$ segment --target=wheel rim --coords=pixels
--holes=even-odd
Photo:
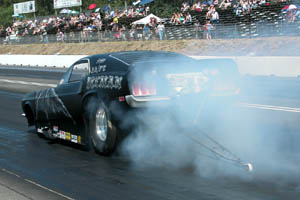
[[[106,114],[104,109],[101,108],[97,110],[96,115],[96,134],[99,138],[101,141],[105,141],[107,137],[107,119]]]

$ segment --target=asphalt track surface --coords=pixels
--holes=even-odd
[[[146,167],[137,167],[133,165],[131,159],[125,156],[115,155],[108,157],[99,156],[93,152],[86,152],[81,150],[76,146],[63,142],[53,142],[37,137],[32,127],[28,128],[25,120],[21,115],[21,107],[20,103],[24,93],[47,87],[35,85],[29,83],[57,84],[65,69],[31,68],[6,67],[2,66],[0,72],[0,199],[180,199],[227,200],[238,199],[252,200],[300,199],[300,172],[299,168],[300,154],[300,114],[296,108],[300,108],[300,79],[279,79],[275,77],[244,77],[243,87],[246,92],[242,94],[241,102],[257,106],[239,106],[232,115],[241,116],[238,122],[232,123],[244,123],[243,127],[239,129],[237,135],[247,130],[247,126],[254,125],[253,135],[264,134],[264,141],[266,146],[274,145],[276,141],[281,140],[280,153],[276,152],[265,155],[252,173],[242,172],[237,169],[237,174],[225,174],[219,173],[215,176],[205,175],[191,167],[174,168],[168,165],[160,166],[145,163]],[[277,158],[280,157],[280,167],[274,167],[270,164],[263,165],[262,162],[278,164]],[[243,121],[243,115],[253,116]],[[274,108],[260,105],[274,105]],[[252,157],[260,157],[259,152]],[[254,149],[256,145],[252,145],[249,149]],[[13,80],[8,82],[2,80]],[[247,175],[236,175],[243,173]],[[209,164],[205,167],[210,168]]]

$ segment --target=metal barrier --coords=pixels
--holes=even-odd
[[[139,34],[130,30],[126,30],[121,33],[109,31],[89,32],[77,32],[65,33],[63,38],[58,35],[53,34],[43,35],[27,35],[23,37],[14,35],[4,38],[0,38],[0,42],[3,44],[25,44],[48,43],[74,43],[116,41],[146,40],[159,40],[159,37],[157,33]],[[277,36],[300,36],[300,20],[298,20],[293,23],[289,23],[285,21],[278,21],[270,23],[260,22],[245,24],[244,23],[227,25],[221,24],[214,24],[214,29],[211,31],[212,39],[223,39],[246,38],[266,37]],[[182,25],[178,26],[167,26],[164,33],[164,40],[200,39],[204,39],[206,34],[202,30],[197,32],[193,25],[187,26]]]

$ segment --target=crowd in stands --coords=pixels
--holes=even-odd
[[[6,28],[2,26],[0,28],[0,37],[5,37],[4,43],[5,42],[12,38],[18,39],[18,37],[33,36],[40,36],[40,40],[48,44],[48,34],[56,34],[58,42],[63,42],[67,32],[70,37],[74,37],[76,32],[80,32],[80,36],[82,40],[87,40],[89,33],[94,32],[104,31],[121,32],[125,30],[125,26],[118,23],[119,18],[125,17],[128,18],[132,18],[143,17],[148,15],[150,11],[150,7],[132,7],[125,10],[110,10],[106,8],[105,12],[97,12],[81,13],[78,15],[68,15],[52,16],[45,18],[25,20],[21,20],[17,18],[14,19],[13,25]]]
[[[179,13],[174,13],[172,16],[170,21],[171,23],[176,25],[181,24],[185,24],[190,23],[192,22],[192,18],[190,13],[189,12],[185,13],[183,13],[177,12]]]
[[[238,15],[247,13],[254,9],[259,5],[267,4],[266,0],[240,0],[233,2],[233,0],[221,0],[223,1],[215,0],[206,0],[202,1],[202,2],[197,0],[193,5],[190,5],[188,1],[184,1],[182,4],[181,11],[183,13],[191,11],[201,12],[203,11],[207,12],[207,19],[212,18],[212,13],[217,13],[216,8],[221,9],[230,9],[228,8],[234,9],[235,13]]]
[[[5,28],[1,25],[0,30],[0,36],[5,38],[4,43],[12,39],[16,39],[27,36],[39,36],[41,42],[48,43],[48,34],[55,34],[57,42],[64,42],[66,37],[71,38],[79,37],[81,41],[88,41],[91,36],[96,36],[102,39],[109,31],[111,39],[124,40],[159,39],[161,40],[165,38],[165,27],[163,23],[159,23],[155,18],[151,19],[150,23],[145,25],[133,25],[120,23],[120,19],[125,18],[134,20],[146,16],[151,12],[148,6],[142,7],[138,6],[136,7],[131,7],[125,10],[124,9],[112,10],[108,7],[99,12],[94,12],[82,13],[75,15],[66,15],[54,16],[30,20],[20,20],[15,18],[12,26]],[[266,0],[240,0],[236,1],[230,0],[205,0],[201,1],[197,0],[193,5],[187,1],[183,1],[180,11],[173,14],[168,22],[173,25],[180,25],[193,24],[195,28],[195,37],[199,39],[202,32],[204,38],[211,39],[211,33],[215,28],[214,24],[219,23],[220,17],[217,10],[222,10],[231,9],[238,15],[249,13],[258,6],[263,4],[267,4]],[[205,13],[206,22],[202,25],[199,21],[193,22],[191,13],[201,13]],[[288,15],[291,23],[300,15],[299,9],[298,11]]]
[[[206,20],[209,20],[212,24],[220,22],[219,21],[219,14],[216,9],[233,9],[237,16],[238,15],[248,13],[253,9],[254,9],[259,5],[266,4],[266,0],[240,0],[235,2],[237,3],[233,3],[233,0],[221,0],[223,1],[215,0],[207,0],[201,1],[197,0],[193,5],[190,5],[188,1],[184,1],[180,10],[182,12],[177,12],[172,15],[170,22],[174,25],[184,24],[191,23],[192,21],[192,17],[190,13],[190,12],[194,11],[195,12],[206,12]]]

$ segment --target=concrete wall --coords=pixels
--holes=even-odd
[[[295,77],[299,75],[300,75],[300,57],[296,57],[290,56],[291,57],[276,56],[272,56],[268,57],[264,56],[260,57],[256,56],[257,57],[243,56],[239,56],[237,57],[229,57],[236,61],[238,65],[240,73],[244,75],[244,74],[257,75],[264,75],[268,76],[271,75],[287,77]],[[195,56],[193,57],[199,59],[208,58],[218,58],[216,57],[206,57]]]
[[[85,57],[85,55],[34,55],[0,55],[0,64],[3,65],[20,65],[29,66],[27,65],[34,66],[47,66],[64,67],[68,67],[81,58]]]
[[[233,58],[237,63],[241,74],[258,75],[271,75],[289,77],[295,77],[300,75],[300,57],[283,57],[279,56],[275,57],[257,57],[241,56],[239,57],[221,57],[223,58]],[[84,55],[79,56],[77,55],[0,55],[0,65],[17,65],[46,66],[67,67],[69,66],[79,59],[85,57]],[[192,56],[197,59],[212,58],[222,58],[220,57],[206,56]]]

